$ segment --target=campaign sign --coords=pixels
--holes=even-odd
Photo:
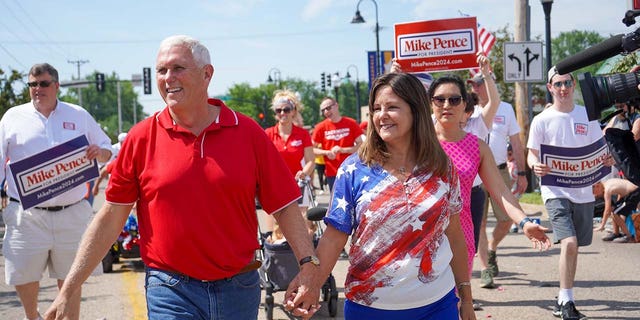
[[[59,195],[98,176],[99,172],[96,160],[91,161],[86,158],[86,150],[89,144],[85,135],[83,135],[39,153],[9,164],[15,182],[17,186],[21,203],[24,209],[30,208]]]
[[[477,68],[476,55],[477,47],[477,24],[475,16],[449,19],[424,21],[395,24],[395,47],[397,60],[404,72],[428,72]]]
[[[576,148],[569,148],[541,144],[540,151],[542,162],[546,164],[551,168],[551,172],[541,178],[541,185],[576,188],[588,187],[600,180],[611,172],[611,168],[604,165],[604,161],[609,155],[609,150],[603,138],[587,146]]]

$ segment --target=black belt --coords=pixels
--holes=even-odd
[[[507,164],[505,163],[503,163],[499,165],[496,167],[500,170],[502,170],[506,168],[507,166]]]
[[[161,271],[176,274],[189,279],[204,283],[213,282],[230,278],[241,274],[259,269],[262,265],[262,261],[258,260],[252,260],[249,264],[242,268],[239,272],[232,276],[231,277],[214,280],[202,280],[188,276],[179,272],[173,271],[165,271],[161,270]]]
[[[41,207],[33,207],[36,209],[55,212],[60,211],[66,208],[68,208],[80,202],[79,200],[78,202],[67,205],[61,206]],[[17,199],[10,197],[9,199],[10,201],[19,203],[21,202]]]

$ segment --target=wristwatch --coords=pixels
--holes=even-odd
[[[524,225],[528,222],[532,222],[533,224],[533,220],[532,220],[528,217],[526,217],[522,219],[519,223],[520,228],[523,229],[524,229]]]
[[[313,255],[312,256],[308,256],[303,258],[299,261],[299,265],[301,266],[304,264],[309,262],[316,266],[318,266],[320,265],[320,261],[317,256]]]
[[[517,176],[526,176],[526,171],[517,171]]]

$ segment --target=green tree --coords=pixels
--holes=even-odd
[[[30,97],[29,90],[22,79],[26,76],[16,70],[11,70],[9,74],[7,74],[0,68],[0,117],[10,108],[17,105],[23,104],[30,101]],[[24,87],[20,90],[15,88],[18,83]]]
[[[574,31],[562,32],[556,37],[551,40],[552,50],[552,63],[554,64],[570,56],[580,52],[604,40],[604,37],[594,31],[588,31],[572,30]],[[579,73],[590,72],[593,74],[597,71],[604,62],[605,61],[601,61],[576,71]]]
[[[105,76],[105,87],[103,92],[98,92],[93,82],[98,71],[94,71],[93,73],[85,77],[85,80],[92,82],[88,87],[81,89],[82,99],[82,107],[86,109],[96,120],[103,128],[113,141],[116,141],[118,133],[118,97],[117,92],[118,76],[114,73]],[[127,132],[134,125],[133,109],[136,108],[136,120],[139,121],[148,116],[144,112],[143,107],[138,101],[138,95],[134,90],[130,81],[124,80],[120,82],[120,93],[122,126],[122,131]],[[77,89],[69,89],[61,98],[61,100],[77,104],[79,102]]]
[[[271,109],[271,102],[275,91],[281,89],[287,89],[292,91],[298,93],[304,108],[301,113],[303,117],[305,125],[314,125],[322,119],[319,110],[319,104],[325,95],[319,90],[317,82],[311,82],[299,79],[288,78],[277,85],[272,83],[262,84],[257,87],[252,87],[247,83],[236,84],[230,88],[227,95],[222,98],[229,107],[254,119],[264,127],[269,127],[275,125],[275,117]],[[342,107],[341,111],[346,115],[355,118],[355,88],[347,83],[341,85],[338,90],[338,100]],[[366,84],[361,82],[361,102],[364,106],[367,103]]]

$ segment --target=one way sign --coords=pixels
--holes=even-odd
[[[544,82],[542,50],[542,42],[506,42],[503,49],[504,55],[504,76],[505,82]]]

